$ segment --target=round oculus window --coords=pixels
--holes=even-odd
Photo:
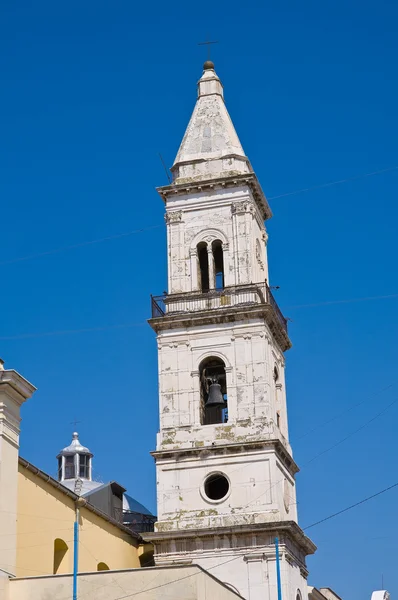
[[[204,492],[207,498],[212,501],[215,502],[221,501],[227,496],[230,489],[230,485],[229,481],[226,476],[221,473],[213,473],[207,477],[204,483]]]

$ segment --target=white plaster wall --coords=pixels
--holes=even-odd
[[[284,378],[284,358],[271,336],[268,327],[262,319],[251,321],[198,326],[182,330],[173,330],[161,333],[158,337],[159,394],[160,400],[160,433],[156,449],[191,447],[198,443],[222,443],[252,439],[262,439],[279,438],[289,451]],[[204,359],[211,356],[221,357],[226,366],[228,401],[228,423],[222,426],[209,425],[200,426],[200,395],[199,366]],[[273,369],[277,364],[279,375],[278,390],[275,385]],[[276,427],[278,411],[281,415],[280,426]]]
[[[224,242],[224,262],[225,286],[261,282],[268,278],[268,272],[265,243],[266,239],[265,229],[258,209],[248,186],[242,186],[232,189],[220,189],[211,193],[201,192],[194,194],[173,196],[167,199],[166,210],[166,217],[168,233],[168,282],[170,294],[188,292],[198,289],[198,280],[196,264],[197,258],[194,253],[198,243],[204,241],[211,245],[212,240],[219,239]],[[257,240],[261,251],[256,253]]]
[[[155,528],[159,531],[166,531],[186,529],[204,529],[289,520],[297,521],[297,511],[294,480],[278,458],[272,446],[264,450],[249,450],[240,452],[238,448],[233,452],[215,454],[206,448],[193,456],[182,457],[177,460],[173,457],[157,460],[157,491],[158,521]],[[224,474],[229,481],[229,492],[222,501],[211,501],[204,492],[204,481],[212,473]],[[288,504],[286,500],[286,481],[289,487]]]
[[[87,600],[116,600],[121,597],[126,597],[139,593],[139,598],[143,600],[205,600],[237,600],[239,596],[219,582],[213,577],[194,566],[174,568],[152,568],[123,571],[106,571],[94,573],[83,573],[78,576],[78,597]],[[0,600],[57,600],[65,600],[72,597],[72,576],[68,575],[60,576],[36,577],[10,580],[9,594]]]

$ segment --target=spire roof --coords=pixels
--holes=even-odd
[[[180,183],[217,178],[233,175],[251,173],[252,171],[249,161],[245,154],[225,105],[224,98],[223,86],[214,69],[214,64],[210,61],[205,61],[203,73],[198,83],[198,95],[196,104],[172,168],[174,183]]]

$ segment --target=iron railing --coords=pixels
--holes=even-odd
[[[146,533],[154,531],[154,527],[157,517],[153,515],[144,514],[133,511],[127,511],[119,509],[115,509],[114,513],[114,518],[118,521],[124,525],[137,533]]]
[[[226,287],[222,289],[210,290],[204,293],[196,291],[178,294],[165,294],[161,296],[151,296],[152,312],[152,318],[157,318],[180,313],[189,313],[240,306],[247,306],[255,304],[269,304],[273,309],[277,319],[282,327],[287,331],[287,321],[284,317],[267,283],[262,282],[255,284],[246,284]]]

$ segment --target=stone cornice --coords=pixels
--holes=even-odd
[[[197,193],[225,188],[236,187],[240,185],[248,185],[251,191],[264,221],[272,217],[272,213],[264,193],[256,176],[253,172],[248,174],[240,174],[224,177],[205,180],[201,180],[195,181],[189,180],[183,183],[173,184],[166,186],[156,188],[162,198],[166,203],[168,196]]]
[[[178,328],[188,328],[201,325],[216,324],[227,322],[247,321],[249,319],[260,318],[265,320],[282,352],[291,348],[292,344],[286,331],[278,320],[271,305],[267,304],[255,304],[244,308],[240,307],[229,307],[227,311],[225,308],[204,310],[190,313],[186,312],[165,314],[164,316],[149,319],[148,322],[152,328],[157,333],[166,330],[170,330]]]
[[[10,386],[13,392],[13,399],[19,403],[20,405],[28,399],[36,390],[35,386],[34,386],[28,381],[18,373],[14,370],[4,370],[0,369],[0,386]]]
[[[156,459],[166,459],[170,458],[174,460],[178,457],[178,459],[196,457],[201,457],[204,452],[209,452],[213,455],[219,454],[224,456],[228,453],[238,453],[242,452],[246,453],[250,450],[257,450],[267,448],[271,448],[275,449],[277,455],[288,471],[293,475],[299,472],[299,468],[288,451],[278,439],[251,441],[243,442],[238,442],[227,444],[218,444],[205,447],[179,448],[159,450],[150,453]]]
[[[257,533],[264,532],[269,534],[278,535],[284,534],[292,539],[306,555],[314,554],[317,548],[315,544],[305,535],[303,531],[295,521],[280,521],[278,522],[271,522],[255,524],[241,525],[236,525],[229,527],[218,527],[203,529],[190,529],[155,532],[146,534],[146,541],[154,543],[171,540],[188,539],[228,535],[235,535],[233,536],[245,535],[249,533]]]

